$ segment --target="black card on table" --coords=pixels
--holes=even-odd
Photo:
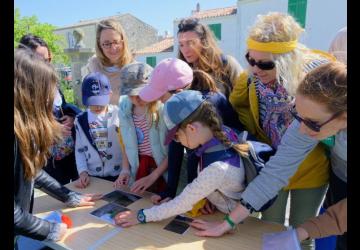
[[[190,226],[188,223],[192,221],[193,219],[183,216],[178,215],[168,224],[164,227],[164,229],[172,232],[180,234],[184,234],[188,229]]]
[[[142,197],[133,194],[127,193],[123,191],[117,190],[116,190],[104,195],[102,199],[111,203],[115,203],[122,206],[127,206],[141,198]]]

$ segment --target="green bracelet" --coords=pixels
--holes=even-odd
[[[228,214],[226,214],[224,218],[225,222],[226,220],[227,222],[231,227],[233,229],[234,229],[236,225],[235,224]]]

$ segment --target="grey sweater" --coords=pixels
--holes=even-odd
[[[255,179],[250,183],[242,194],[242,198],[251,205],[254,209],[260,209],[264,204],[278,193],[280,189],[287,185],[289,180],[295,173],[300,164],[307,155],[316,146],[319,141],[301,133],[300,134],[299,127],[300,125],[298,121],[294,120],[285,133],[275,155],[266,163],[265,167]],[[346,156],[347,150],[347,130],[341,130],[336,136],[334,149],[332,149],[331,156],[332,167],[335,174],[342,179],[346,178],[347,164],[347,160]]]

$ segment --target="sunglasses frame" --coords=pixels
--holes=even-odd
[[[320,132],[321,128],[328,123],[335,119],[341,112],[338,112],[333,115],[327,120],[324,122],[320,124],[316,123],[316,122],[304,119],[298,115],[297,114],[295,110],[296,110],[295,108],[296,106],[295,105],[289,110],[292,115],[295,119],[301,123],[304,123],[307,127],[315,132]]]
[[[275,62],[271,61],[261,62],[263,61],[256,62],[255,59],[251,58],[250,60],[249,52],[247,52],[245,56],[246,59],[250,66],[254,67],[256,65],[259,69],[264,70],[271,70],[275,68]]]

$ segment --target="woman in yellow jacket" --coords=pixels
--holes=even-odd
[[[276,149],[286,129],[294,119],[290,111],[294,104],[294,94],[301,79],[307,72],[321,64],[328,62],[330,57],[323,52],[312,51],[297,42],[299,37],[303,30],[300,26],[290,15],[279,13],[268,13],[267,15],[259,16],[255,25],[251,28],[247,42],[248,50],[246,56],[250,69],[239,76],[230,97],[230,102],[238,113],[240,120],[248,131],[254,135],[261,141],[268,143]],[[311,217],[316,216],[326,191],[329,175],[329,162],[326,156],[324,146],[319,143],[299,167],[297,172],[289,181],[289,185],[279,192],[278,197],[274,204],[262,214],[262,219],[284,224],[288,197],[290,193],[290,213],[289,224],[295,227]],[[314,249],[314,241],[304,241],[302,249]]]

